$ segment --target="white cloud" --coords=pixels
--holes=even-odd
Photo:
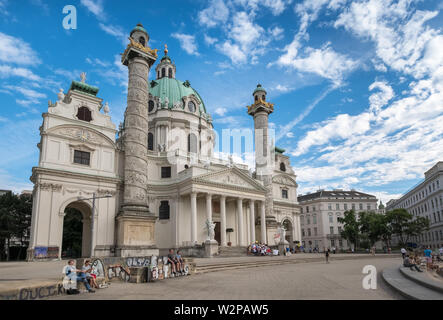
[[[309,73],[313,73],[337,83],[341,83],[347,73],[348,73],[357,67],[358,63],[347,56],[336,52],[331,48],[329,43],[325,44],[322,48],[316,49],[309,47],[306,48],[302,57],[301,58],[298,51],[299,43],[295,38],[294,41],[285,48],[286,53],[279,57],[277,64],[283,67],[291,67],[301,72]]]
[[[170,35],[175,39],[179,40],[181,48],[191,55],[195,55],[197,56],[199,55],[195,37],[194,35],[191,35],[179,33],[174,33]]]
[[[229,16],[229,9],[225,4],[223,0],[211,0],[209,7],[205,8],[204,10],[200,11],[198,15],[200,24],[207,27],[214,27],[218,25],[226,22]]]
[[[408,0],[391,1],[393,0],[367,0],[360,2],[353,2],[347,11],[341,13],[334,25],[337,27],[343,27],[354,34],[359,38],[372,40],[376,45],[376,56],[382,60],[384,64],[397,71],[403,72],[418,77],[423,76],[423,72],[428,72],[425,67],[420,67],[416,62],[421,58],[424,48],[431,39],[438,42],[435,37],[438,31],[424,25],[425,23],[437,15],[439,11],[428,11],[416,10],[410,5],[412,1]]]
[[[252,10],[254,13],[264,8],[268,8],[274,16],[277,16],[284,12],[287,7],[292,3],[292,0],[235,0],[234,2]]]
[[[217,46],[217,49],[221,52],[228,56],[234,64],[245,63],[247,60],[247,56],[241,49],[239,45],[235,44],[228,40],[222,44]]]
[[[212,45],[218,41],[218,39],[211,37],[205,34],[204,37],[205,43],[209,45]]]
[[[283,38],[283,35],[284,29],[277,26],[273,27],[275,28],[269,28],[268,31],[273,38],[275,40],[279,40]]]
[[[40,76],[39,76],[35,74],[30,70],[25,68],[17,67],[13,67],[6,65],[0,65],[0,78],[16,77],[20,77],[33,81],[39,81],[41,80]]]
[[[288,132],[286,135],[287,138],[293,138],[294,136],[295,135],[291,132]]]
[[[387,104],[394,96],[394,92],[392,88],[384,81],[376,81],[369,86],[369,90],[372,91],[376,89],[379,89],[380,91],[371,95],[369,98],[370,106],[370,111],[377,113],[381,110],[381,108]]]
[[[227,110],[226,108],[220,107],[219,108],[215,108],[217,109],[213,112],[216,114],[222,117],[223,116],[226,114]]]
[[[128,37],[129,34],[124,31],[121,27],[113,25],[106,25],[102,23],[99,23],[99,27],[105,32],[110,35],[114,37],[126,46],[127,43],[129,42]]]
[[[290,91],[293,90],[292,88],[285,85],[279,84],[277,84],[273,89],[273,90],[285,93]]]
[[[265,30],[253,21],[253,17],[244,11],[235,13],[233,17],[232,22],[228,27],[229,31],[228,35],[229,39],[222,43],[217,45],[217,49],[231,59],[234,64],[242,64],[248,62],[248,57],[250,62],[253,64],[257,63],[258,56],[265,54],[265,49],[270,41],[267,37]]]
[[[101,0],[80,0],[80,3],[88,9],[88,11],[89,11],[94,14],[97,18],[102,19],[104,18],[104,14],[103,1]]]
[[[19,38],[14,37],[0,32],[0,60],[6,63],[10,63],[22,65],[36,65],[41,63],[40,59],[38,58],[37,54],[31,47],[28,43]]]

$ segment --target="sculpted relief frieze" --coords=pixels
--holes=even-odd
[[[287,177],[283,176],[277,176],[272,179],[273,182],[276,183],[285,185],[296,186],[296,183],[291,179]]]
[[[70,138],[71,140],[75,140],[83,142],[87,142],[101,145],[105,144],[109,144],[109,141],[103,137],[92,131],[84,128],[64,127],[65,128],[60,128],[53,131],[50,133],[53,134],[58,135]]]
[[[236,186],[245,188],[254,189],[253,188],[249,183],[239,176],[235,174],[230,173],[230,174],[221,175],[217,176],[207,177],[205,180],[222,184]]]

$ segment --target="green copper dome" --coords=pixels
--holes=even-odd
[[[131,31],[130,35],[132,35],[135,31],[139,31],[143,32],[147,34],[147,32],[145,28],[144,28],[142,24],[137,24],[137,26]]]
[[[258,84],[256,88],[253,93],[253,95],[257,92],[259,91],[267,93],[265,89],[260,85],[262,84]]]
[[[160,79],[152,80],[149,84],[149,92],[154,96],[159,97],[163,103],[168,96],[169,103],[168,107],[170,110],[177,101],[183,102],[181,98],[194,94],[200,103],[200,113],[206,113],[206,109],[204,103],[202,99],[196,90],[191,87],[188,81],[183,82],[179,80],[172,78],[164,77]]]

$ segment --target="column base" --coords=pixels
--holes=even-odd
[[[147,210],[140,211],[128,206],[117,216],[117,238],[118,240],[116,248],[116,256],[125,257],[130,257],[158,255],[159,251],[156,245],[155,238],[155,223],[157,219],[154,215]]]
[[[205,257],[212,257],[218,254],[218,242],[215,240],[206,240],[204,244],[205,252]]]
[[[289,246],[289,244],[286,240],[284,241],[279,243],[278,246],[279,254],[281,255],[285,255],[286,250]]]

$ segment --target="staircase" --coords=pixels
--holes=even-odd
[[[396,291],[408,299],[421,300],[443,300],[443,280],[434,280],[425,273],[419,273],[416,271],[412,271],[408,268],[402,267],[396,267],[383,270],[382,277],[387,284]]]
[[[217,257],[246,257],[247,255],[247,247],[231,247],[227,246],[229,247],[219,247],[219,253]]]

